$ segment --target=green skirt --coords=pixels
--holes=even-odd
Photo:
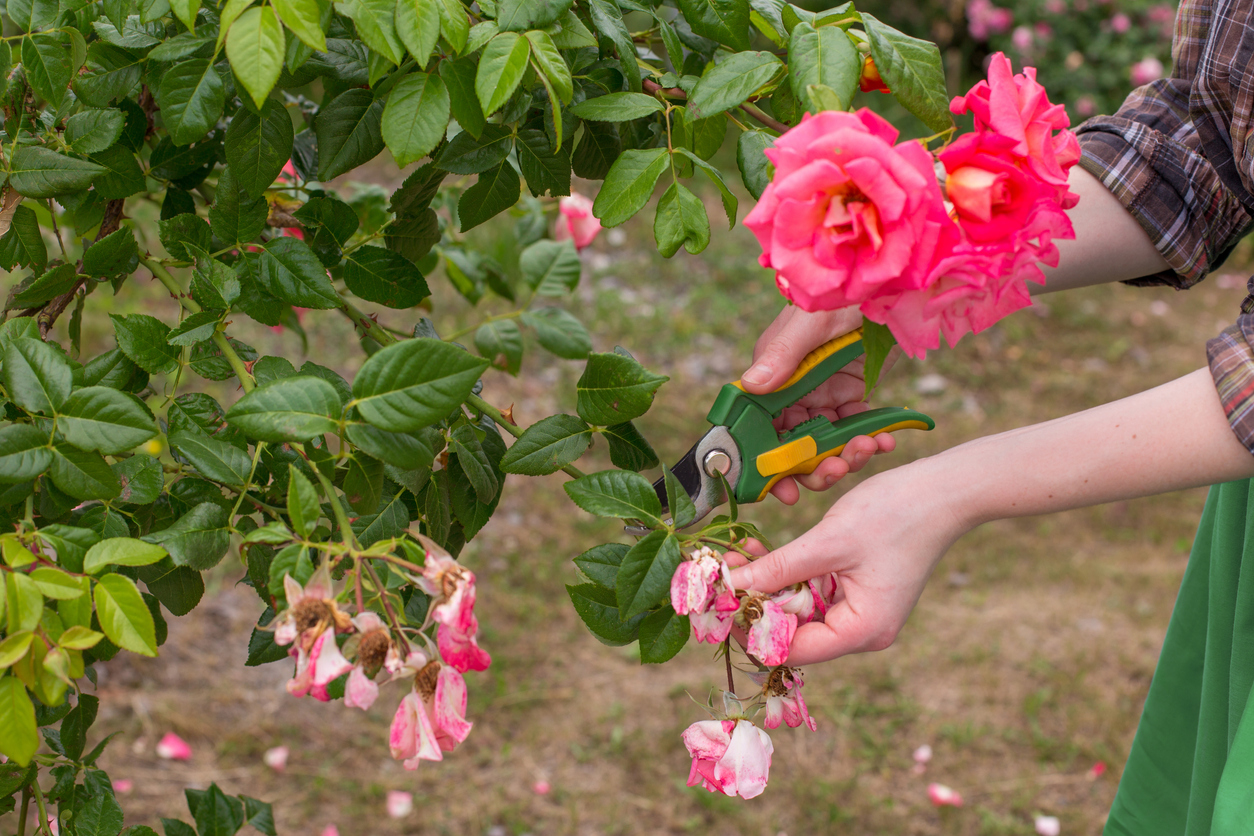
[[[1247,550],[1254,548],[1254,497],[1249,480],[1212,486],[1133,744],[1103,836],[1223,836],[1254,833],[1254,710],[1248,710],[1254,682],[1254,560],[1243,562]]]

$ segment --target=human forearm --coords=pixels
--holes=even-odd
[[[1221,407],[1209,372],[1203,369],[1146,392],[1062,418],[969,442],[903,468],[899,475],[943,494],[953,513],[970,527],[995,519],[1047,513],[1254,476],[1254,458],[1235,437]]]
[[[1033,294],[1038,294],[1153,275],[1167,268],[1167,263],[1144,230],[1113,194],[1097,179],[1079,166],[1071,168],[1069,183],[1071,190],[1081,196],[1079,202],[1068,214],[1076,234],[1076,239],[1056,241],[1060,256],[1058,268],[1043,268],[1047,279],[1044,286],[1032,285]]]

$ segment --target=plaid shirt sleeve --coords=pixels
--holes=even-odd
[[[1114,116],[1092,118],[1076,129],[1083,153],[1081,165],[1104,183],[1139,222],[1170,266],[1170,270],[1129,282],[1140,285],[1168,285],[1182,290],[1195,284],[1220,265],[1254,222],[1250,212],[1250,161],[1245,152],[1254,114],[1234,107],[1242,79],[1235,77],[1249,62],[1254,36],[1250,4],[1241,0],[1184,0],[1177,15],[1172,76],[1135,90]],[[1250,279],[1251,294],[1235,324],[1207,343],[1208,360],[1221,403],[1237,438],[1254,454],[1254,291],[1254,278]]]

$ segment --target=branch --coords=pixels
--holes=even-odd
[[[30,308],[22,312],[20,316],[36,316],[41,337],[46,339],[57,319],[68,307],[87,280],[87,277],[80,277],[71,289],[42,305]],[[94,242],[98,241],[120,228],[124,199],[107,201],[103,218]],[[77,267],[78,272],[82,270],[82,261],[80,260]]]
[[[497,425],[516,438],[522,437],[523,431],[514,422],[498,409],[476,395],[467,396],[465,403],[492,418]],[[566,465],[560,469],[575,479],[585,475],[582,471],[572,465]]]
[[[747,101],[739,106],[747,114],[765,126],[781,134],[791,130],[789,126],[769,116]],[[686,100],[687,94],[680,88],[665,88],[650,79],[643,79],[642,84],[643,90],[651,95],[660,92],[669,98],[681,100]]]

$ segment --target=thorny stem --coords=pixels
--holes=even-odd
[[[52,200],[50,197],[47,202],[53,230],[64,261],[69,264],[69,259],[57,222]]]
[[[363,334],[373,340],[378,344],[385,347],[399,341],[386,328],[382,326],[347,300],[341,297],[341,305],[339,309],[347,318],[362,330]]]
[[[255,445],[255,450],[253,455],[249,474],[241,492],[239,494],[233,509],[228,518],[228,524],[238,513],[243,500],[252,486],[252,482],[262,451],[265,446],[265,442],[258,441]]]
[[[390,554],[373,554],[365,556],[369,559],[376,559],[395,564],[409,571],[416,573],[422,573],[422,568],[408,561]]]
[[[735,695],[735,689],[733,675],[733,669],[730,657],[730,637],[724,640],[723,647],[723,653],[725,660],[728,684],[728,691]]]
[[[249,370],[227,339],[224,332],[215,330],[212,339],[214,343],[221,351],[239,380],[242,388],[246,394],[254,389],[256,385],[255,380]]]
[[[365,612],[362,583],[362,574],[361,570],[362,564],[361,556],[354,556],[355,595],[356,599],[356,604],[358,613]]]
[[[789,126],[769,116],[753,105],[746,101],[739,106],[744,112],[765,126],[781,134],[789,130]],[[687,94],[678,88],[664,88],[656,82],[645,78],[642,82],[642,88],[646,93],[653,94],[660,91],[668,97],[676,99],[686,100]]]
[[[404,635],[401,625],[392,608],[384,587],[368,560],[363,564],[369,573],[378,593],[386,614],[406,655],[409,653],[409,645]]]
[[[29,787],[24,787],[22,791],[20,812],[18,822],[17,836],[25,836],[26,824],[29,810],[30,794]]]
[[[44,797],[37,778],[30,783],[33,789],[39,812],[40,820],[39,822],[40,830],[45,836],[52,836],[48,820],[47,810]]]
[[[312,463],[311,469],[318,479],[330,503],[344,542],[349,544],[351,548],[356,549],[358,545],[345,512],[339,498],[335,493],[333,486],[317,465]]]

